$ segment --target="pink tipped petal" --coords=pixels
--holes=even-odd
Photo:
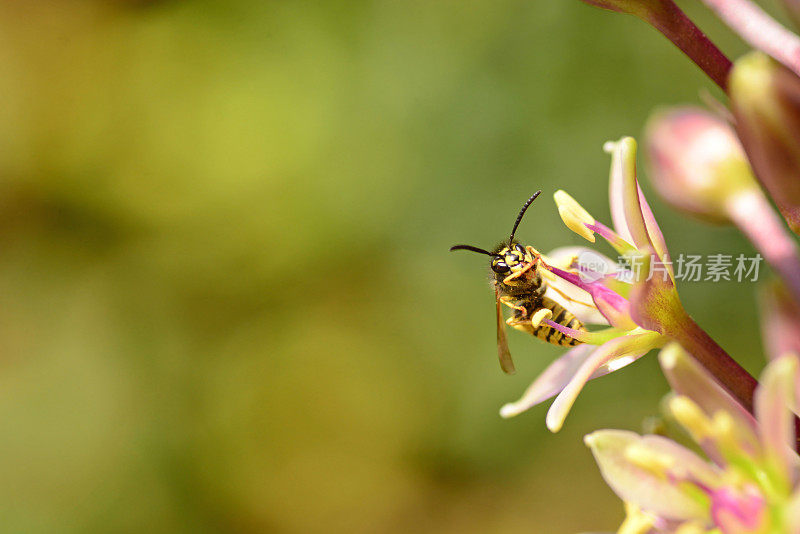
[[[664,237],[646,200],[641,189],[637,185],[639,200],[642,213],[645,223],[650,241],[656,253],[661,261],[665,264],[671,278],[674,282],[674,272]]]
[[[545,296],[555,301],[573,313],[578,320],[585,324],[600,325],[607,325],[608,321],[605,318],[597,309],[591,297],[588,293],[558,279],[562,282],[565,287],[559,286],[557,291],[549,282]]]
[[[706,489],[712,489],[718,487],[721,482],[720,470],[709,463],[694,452],[682,446],[670,439],[657,435],[644,435],[641,442],[650,450],[670,457],[674,459],[674,464],[669,471],[670,478],[674,481],[690,481]]]
[[[606,375],[619,370],[633,363],[646,354],[647,351],[643,350],[641,351],[629,353],[609,360],[596,369],[592,374],[589,379],[590,380]]]
[[[756,417],[758,421],[761,440],[765,453],[779,463],[781,473],[791,473],[799,458],[793,450],[795,440],[794,433],[794,418],[789,407],[794,405],[794,386],[798,376],[798,362],[795,356],[790,355],[776,359],[769,364],[762,375],[760,384],[756,391],[755,400]]]
[[[732,29],[743,39],[753,47],[768,54],[782,63],[800,77],[800,37],[784,27],[753,2],[748,0],[702,0],[711,9]]]
[[[628,227],[624,204],[625,195],[624,193],[625,183],[623,162],[619,155],[619,143],[608,142],[604,148],[608,151],[612,151],[612,159],[609,184],[609,194],[611,215],[615,233],[628,243],[634,243],[634,239]]]
[[[584,246],[565,246],[554,249],[547,254],[543,255],[543,259],[549,264],[563,269],[567,269],[571,267],[576,259],[580,259],[583,255],[590,255],[593,261],[601,262],[605,264],[603,268],[612,269],[616,267],[616,262],[604,255]]]
[[[571,349],[562,356],[550,364],[536,379],[529,387],[520,399],[515,402],[504,405],[500,411],[500,415],[505,418],[513,417],[544,401],[558,394],[566,385],[574,374],[590,355],[594,347],[590,345],[580,345]]]
[[[611,340],[595,350],[580,367],[550,407],[546,419],[546,425],[553,433],[560,430],[566,417],[580,392],[592,375],[602,366],[618,358],[628,355],[638,357],[649,351],[657,343],[659,336],[651,333],[618,337]]]
[[[612,151],[612,159],[610,183],[610,200],[612,217],[616,231],[622,238],[640,248],[650,245],[650,241],[648,231],[640,204],[639,189],[636,177],[636,141],[630,137],[625,137],[614,143],[608,143],[606,148]]]
[[[782,279],[795,300],[800,302],[800,250],[794,238],[785,227],[783,222],[774,210],[768,199],[760,189],[742,191],[729,197],[725,205],[731,218]]]
[[[653,440],[643,443],[643,438],[632,432],[620,430],[600,430],[586,436],[585,441],[590,448],[605,480],[614,492],[623,500],[631,503],[666,520],[704,520],[708,518],[706,508],[674,482],[630,461],[627,452],[633,447],[652,446]],[[673,462],[678,464],[693,456],[692,452],[676,445],[668,453]],[[698,461],[693,459],[686,462],[691,465],[698,465]]]
[[[715,413],[721,411],[730,414],[739,426],[753,432],[756,428],[756,422],[752,415],[739,404],[728,392],[724,390],[708,372],[677,343],[673,342],[666,346],[659,354],[659,361],[663,372],[672,389],[678,394],[690,398],[710,417]]]
[[[610,182],[610,197],[612,216],[617,233],[637,248],[652,247],[659,259],[665,263],[670,278],[675,279],[665,240],[661,231],[638,183],[636,175],[636,141],[627,136],[616,143],[609,143],[608,148],[612,149],[612,168]]]

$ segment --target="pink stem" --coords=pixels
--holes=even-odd
[[[782,279],[794,298],[795,302],[800,303],[800,250],[794,240],[789,234],[765,197],[760,191],[749,191],[735,195],[728,201],[726,206],[728,214],[744,234],[755,246]]]
[[[777,22],[759,7],[748,0],[702,0],[706,5],[718,15],[729,27],[735,31],[748,43],[752,46],[763,51],[785,65],[800,76],[800,38]]]
[[[666,333],[679,342],[684,349],[688,352],[750,413],[754,413],[754,394],[758,381],[732,358],[690,317],[686,316],[680,328]]]
[[[721,89],[726,90],[728,74],[732,66],[731,62],[703,33],[672,0],[662,0],[658,2],[659,6],[646,16],[646,20],[669,39],[707,74]]]
[[[755,415],[754,398],[758,384],[757,380],[732,358],[690,317],[686,315],[680,327],[666,333],[672,337],[708,371],[726,391],[732,395],[751,415]],[[795,435],[795,447],[800,453],[800,419],[794,417]]]

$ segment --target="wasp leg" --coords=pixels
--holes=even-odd
[[[524,307],[513,304],[513,298],[506,296],[501,296],[499,299],[500,302],[510,308],[517,310],[521,312],[523,316],[527,316],[527,311]]]
[[[510,284],[510,282],[518,278],[531,269],[534,265],[534,263],[527,263],[523,268],[516,272],[509,275],[503,279],[503,284]]]
[[[527,252],[529,252],[535,258],[539,258],[541,255],[541,253],[533,247],[529,245],[525,247]]]

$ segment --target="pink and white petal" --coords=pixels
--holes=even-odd
[[[664,237],[656,221],[651,209],[648,204],[640,187],[637,185],[639,200],[642,213],[645,223],[650,241],[656,253],[659,257],[661,261],[665,264],[671,278],[674,282],[674,272],[672,264]]]
[[[708,515],[706,508],[672,481],[632,462],[627,453],[630,448],[642,444],[642,437],[632,432],[620,430],[600,430],[586,436],[585,441],[592,451],[604,479],[614,492],[624,501],[634,503],[644,510],[669,520],[683,520],[706,519]],[[686,455],[692,455],[690,451],[687,450],[675,459],[676,463]]]
[[[672,389],[678,394],[692,399],[707,416],[711,417],[715,413],[722,411],[732,415],[738,427],[745,429],[751,443],[755,444],[756,421],[751,414],[734,399],[728,392],[724,390],[710,374],[701,366],[675,341],[665,346],[659,355],[659,361],[663,372]]]
[[[613,226],[616,233],[625,241],[629,243],[635,243],[627,224],[624,203],[624,171],[623,164],[618,152],[619,150],[618,143],[612,142],[607,142],[604,146],[604,150],[612,154],[611,168],[609,182],[609,192],[610,208]]]
[[[592,373],[589,380],[592,380],[619,370],[633,363],[650,351],[649,347],[647,350],[643,350],[626,354],[610,360],[599,367]]]
[[[696,483],[700,483],[701,487],[713,489],[719,486],[722,482],[721,470],[692,451],[667,438],[657,435],[644,435],[641,443],[649,450],[669,457],[674,459],[674,465],[670,470],[670,476],[675,480],[687,480]]]
[[[584,344],[571,349],[550,364],[535,380],[524,393],[520,399],[514,402],[505,404],[500,411],[501,418],[511,418],[556,395],[564,388],[574,374],[590,355],[594,347]]]
[[[607,325],[609,324],[605,317],[600,313],[589,294],[558,278],[558,291],[549,285],[549,280],[545,296],[553,300],[574,314],[576,318],[585,324],[600,325]]]
[[[789,408],[794,402],[795,393],[794,386],[798,376],[799,367],[797,357],[788,355],[772,361],[761,375],[761,380],[755,394],[755,409],[761,441],[765,453],[779,463],[781,468],[779,472],[788,474],[793,472],[799,460],[793,449],[794,443],[794,418]],[[786,480],[787,483],[795,480]]]
[[[636,177],[636,141],[630,137],[625,137],[616,142],[607,142],[604,148],[612,154],[611,174],[609,187],[611,212],[616,232],[624,239],[641,249],[651,244],[647,228],[639,200],[639,189]]]
[[[546,263],[566,270],[571,268],[577,262],[591,271],[607,274],[615,272],[618,268],[618,263],[605,255],[587,247],[579,246],[566,246],[554,249],[547,254],[542,256]]]
[[[546,426],[553,432],[558,432],[581,390],[593,374],[604,365],[621,357],[628,356],[639,357],[656,346],[662,336],[651,332],[650,333],[622,336],[611,340],[596,349],[583,363],[549,408],[546,418]]]

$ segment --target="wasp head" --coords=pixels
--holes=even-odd
[[[497,278],[501,280],[514,273],[518,273],[524,269],[531,269],[530,264],[534,263],[534,256],[519,243],[513,243],[510,245],[503,245],[492,255],[492,259],[490,265]]]

